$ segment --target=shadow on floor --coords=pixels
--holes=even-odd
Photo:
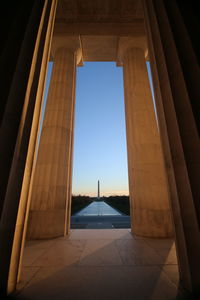
[[[67,238],[61,238],[49,241],[38,241],[28,242],[25,250],[24,263],[21,286],[18,295],[16,299],[33,300],[58,299],[75,300],[99,300],[103,299],[115,300],[128,299],[141,300],[170,300],[175,299],[180,300],[190,299],[183,296],[178,287],[177,269],[177,265],[174,242],[170,239],[160,240],[139,238],[131,235],[130,230],[125,229],[117,230],[85,230],[72,230],[72,234]]]

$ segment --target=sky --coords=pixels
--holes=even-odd
[[[97,185],[99,179],[100,181],[100,190],[101,196],[118,195],[129,195],[128,182],[127,155],[124,102],[123,77],[123,67],[117,67],[115,62],[85,62],[83,67],[77,67],[75,119],[74,142],[73,172],[72,189],[72,194],[77,195],[82,195],[97,196]],[[46,100],[52,67],[52,63],[49,63],[45,95]],[[148,71],[150,76],[149,63],[148,66]],[[150,80],[151,88],[153,82]]]
[[[73,172],[73,194],[81,194],[97,196],[97,183],[100,179],[100,190],[102,196],[122,194],[128,194],[128,182],[127,159],[124,104],[123,76],[121,67],[116,67],[116,63],[112,62],[85,62],[83,67],[77,67],[77,74],[76,98],[75,121],[75,128]]]

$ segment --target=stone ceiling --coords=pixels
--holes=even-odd
[[[108,23],[117,22],[124,23],[131,22],[135,19],[139,19],[143,18],[143,12],[142,7],[141,0],[59,0],[57,9],[56,22],[58,23],[63,22],[67,23],[76,22],[110,22]]]
[[[58,0],[58,3],[55,22],[54,35],[64,36],[68,36],[72,35],[79,36],[82,45],[83,61],[117,61],[118,45],[119,38],[123,36],[144,36],[145,34],[143,12],[141,0]]]

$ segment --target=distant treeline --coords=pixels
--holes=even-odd
[[[120,196],[116,195],[116,196],[101,197],[100,201],[104,201],[111,206],[121,212],[127,215],[130,215],[130,209],[129,200],[129,196],[124,196],[126,195]],[[72,195],[72,200],[71,213],[72,215],[87,206],[94,201],[97,200],[95,197],[92,197],[84,195],[76,195],[78,196]]]
[[[72,200],[71,211],[71,215],[75,214],[77,212],[90,204],[93,200],[91,197],[83,195],[76,195],[78,196],[72,195]]]
[[[102,197],[103,202],[104,201],[111,206],[121,212],[127,215],[130,215],[130,211],[129,196],[121,195],[123,196],[119,196],[115,195],[117,196]]]

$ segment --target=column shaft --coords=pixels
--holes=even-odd
[[[43,126],[38,153],[31,200],[31,204],[28,229],[28,238],[36,239],[43,238],[49,238],[64,235],[66,223],[66,211],[68,204],[68,193],[70,178],[70,173],[72,141],[72,137],[74,105],[74,92],[76,65],[76,56],[74,51],[65,48],[61,48],[56,51],[46,108]]]
[[[180,281],[183,287],[188,290],[199,293],[200,279],[200,243],[199,220],[200,213],[199,206],[200,184],[199,186],[200,170],[200,143],[197,128],[198,122],[195,118],[195,114],[199,101],[199,96],[200,88],[197,79],[200,73],[197,67],[198,64],[193,51],[193,46],[189,37],[181,14],[176,1],[148,0],[143,0],[146,25],[148,35],[150,55],[158,112],[158,116],[161,127],[161,135],[164,148],[164,154],[168,167],[167,171],[171,197],[171,203],[175,227],[176,246],[178,258],[180,274]],[[193,3],[179,1],[178,6],[188,5],[189,14],[193,12]]]
[[[73,102],[72,121],[71,141],[70,154],[70,159],[69,157],[70,163],[68,176],[69,176],[68,182],[67,197],[67,206],[68,204],[66,211],[66,224],[65,228],[66,230],[65,234],[69,234],[70,230],[71,220],[71,210],[72,192],[72,184],[73,166],[73,161],[74,143],[74,135],[75,109],[76,90],[76,77],[74,81],[73,91],[74,95],[73,96],[74,101]]]
[[[126,116],[127,136],[129,175],[129,185],[131,198],[132,222],[132,230],[138,235],[154,237],[170,237],[173,233],[171,218],[171,213],[169,205],[168,190],[166,180],[165,171],[160,140],[153,104],[147,72],[146,64],[143,50],[139,48],[132,48],[127,50],[124,56],[124,78],[125,96]]]
[[[0,287],[1,293],[12,293],[16,287],[21,249],[23,247],[22,242],[25,225],[25,220],[28,198],[27,196],[30,185],[30,178],[32,170],[35,136],[37,132],[38,120],[38,112],[41,101],[41,93],[45,71],[44,62],[47,57],[51,35],[48,28],[52,28],[55,18],[50,16],[55,12],[57,0],[49,2],[47,1],[34,1],[32,12],[28,20],[28,25],[20,49],[20,54],[16,61],[16,73],[11,86],[9,87],[10,93],[3,121],[1,134],[2,134],[1,146],[5,147],[3,152],[12,162],[9,173],[9,178],[6,190],[4,205],[1,218],[0,229]],[[4,143],[7,139],[8,143]],[[4,158],[2,157],[2,163]]]

